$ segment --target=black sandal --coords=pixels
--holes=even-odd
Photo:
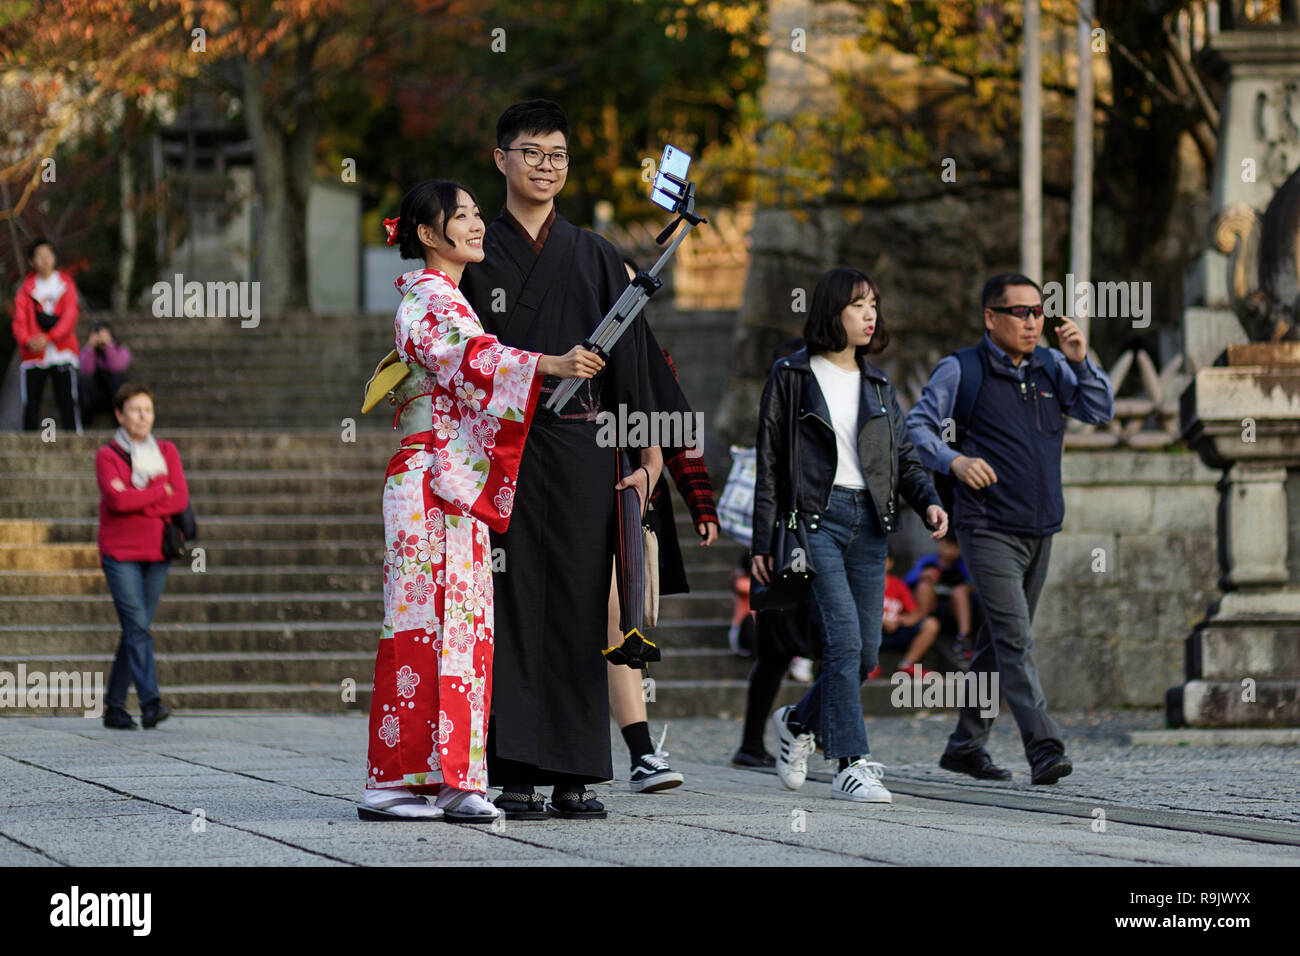
[[[553,815],[565,819],[590,820],[607,818],[607,813],[602,803],[597,800],[595,792],[590,790],[579,790],[575,788],[557,788],[553,792],[551,803],[546,805],[547,811]]]
[[[493,801],[495,806],[503,812],[507,820],[533,820],[548,819],[545,800],[540,794],[536,794],[530,786],[527,790],[515,786],[505,788],[501,794]]]

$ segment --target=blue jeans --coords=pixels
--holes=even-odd
[[[806,695],[795,707],[794,720],[810,730],[820,730],[827,758],[867,756],[870,752],[861,709],[861,684],[876,666],[881,640],[887,539],[866,491],[834,486],[827,511],[821,516],[818,530],[809,534],[809,552],[816,573],[811,588],[824,635],[824,650],[820,674]]]
[[[101,564],[106,576],[122,629],[119,643],[108,681],[107,706],[124,708],[129,685],[134,682],[141,705],[146,706],[160,700],[156,673],[151,627],[170,567],[170,562],[120,561],[104,555]]]

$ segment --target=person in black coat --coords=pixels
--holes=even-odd
[[[884,766],[871,760],[861,709],[860,684],[875,667],[881,638],[887,534],[897,529],[899,493],[940,539],[947,531],[947,514],[910,441],[893,387],[883,372],[866,360],[866,354],[883,350],[890,341],[878,310],[879,290],[869,277],[854,269],[836,268],[822,276],[814,291],[804,332],[805,348],[775,363],[763,393],[756,449],[756,479],[751,572],[758,585],[767,585],[773,572],[772,540],[775,525],[792,503],[808,523],[808,560],[815,572],[811,588],[825,640],[822,668],[810,691],[797,705],[779,709],[771,718],[780,745],[776,770],[789,789],[802,787],[816,732],[820,730],[826,756],[840,761],[831,796],[858,802],[892,802],[880,779]]]

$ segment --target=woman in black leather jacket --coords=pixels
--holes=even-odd
[[[771,541],[774,524],[789,509],[791,498],[790,415],[795,414],[798,469],[793,499],[807,521],[809,557],[813,569],[812,596],[826,639],[822,667],[817,680],[799,704],[777,710],[771,717],[780,745],[776,769],[789,789],[802,787],[816,732],[821,731],[826,757],[839,759],[839,771],[832,784],[832,797],[860,802],[892,802],[880,779],[884,766],[871,760],[861,709],[860,686],[876,665],[881,638],[887,534],[898,527],[899,495],[923,518],[937,540],[947,532],[948,516],[909,439],[894,390],[884,373],[866,360],[866,354],[883,350],[890,340],[878,312],[878,287],[860,271],[836,267],[822,276],[815,288],[804,333],[806,347],[774,364],[763,395],[757,441],[757,468],[751,570],[758,584],[766,584],[772,569]]]

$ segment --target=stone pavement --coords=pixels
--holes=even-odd
[[[1054,787],[1030,787],[1012,720],[998,720],[989,751],[1017,774],[1011,783],[981,785],[935,766],[951,721],[946,714],[867,719],[875,758],[887,764],[885,781],[896,797],[891,806],[862,806],[829,799],[829,764],[814,756],[809,781],[799,793],[784,790],[775,777],[727,766],[741,729],[737,720],[673,720],[666,746],[687,784],[655,796],[629,793],[624,780],[597,788],[611,813],[607,822],[508,822],[503,827],[362,823],[353,810],[361,791],[366,723],[364,717],[237,713],[179,714],[153,731],[115,732],[82,717],[0,718],[0,865],[533,865],[1170,865],[1239,866],[1300,864],[1300,779],[1294,747],[1154,747],[1129,744],[1129,732],[1161,726],[1156,711],[1060,715],[1076,772]],[[624,774],[622,738],[612,731],[616,770]]]

